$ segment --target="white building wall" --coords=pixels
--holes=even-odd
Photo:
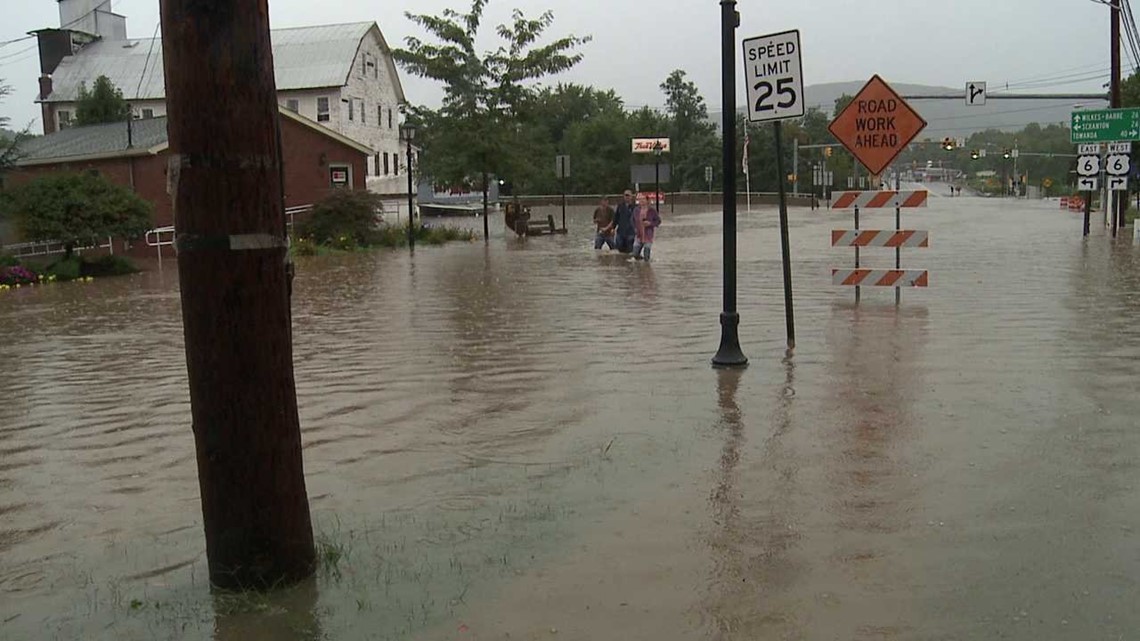
[[[340,132],[372,149],[374,154],[368,160],[369,176],[367,182],[370,190],[389,193],[405,191],[399,179],[403,171],[397,173],[397,163],[400,156],[399,128],[401,119],[394,79],[389,72],[389,65],[378,34],[373,30],[362,40],[341,95]],[[389,158],[389,173],[384,175],[383,156],[386,152]],[[353,120],[348,120],[348,103],[353,100]],[[376,153],[380,153],[380,163],[376,162]]]

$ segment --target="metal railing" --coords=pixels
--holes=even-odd
[[[17,258],[22,258],[40,256],[46,256],[66,253],[66,243],[62,241],[51,240],[9,244],[0,246],[0,251]],[[105,244],[98,243],[78,245],[72,248],[74,252],[79,253],[86,250],[97,249],[108,249],[113,254],[113,239],[108,237]]]

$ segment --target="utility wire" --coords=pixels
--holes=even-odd
[[[37,48],[39,44],[34,44],[30,46],[12,53],[7,54],[0,56],[0,60],[3,60],[15,57],[33,50]]]
[[[156,24],[145,61],[144,65],[135,94],[134,100],[139,99],[139,94],[141,91],[141,87],[146,77],[147,70],[153,51],[155,41],[158,35],[159,29],[161,25],[161,19]]]

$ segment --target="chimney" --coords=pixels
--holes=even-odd
[[[97,36],[107,40],[117,41],[126,39],[125,17],[112,12],[111,0],[57,0],[59,5],[60,29],[65,30],[77,31]]]
[[[44,74],[39,79],[39,94],[38,98],[41,103],[41,109],[44,135],[56,132],[56,125],[51,104],[43,101],[53,92],[53,83],[50,75]]]

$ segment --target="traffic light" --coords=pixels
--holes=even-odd
[[[1009,159],[1011,158],[1011,154],[1010,150],[1007,149],[1003,151],[1003,158],[1005,159]]]
[[[972,152],[971,150],[971,159],[976,161],[979,157],[979,153],[977,150],[973,150]]]
[[[953,139],[949,137],[945,137],[942,142],[942,146],[944,150],[949,151],[953,151],[955,143]]]
[[[831,158],[832,156],[832,148],[830,147],[825,147],[824,150],[824,154],[825,158]]]

